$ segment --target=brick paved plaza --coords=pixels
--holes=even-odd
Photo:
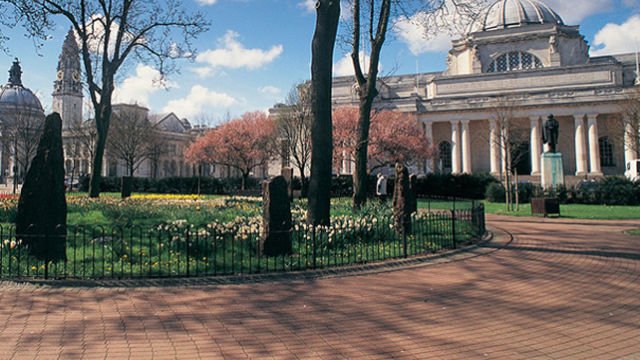
[[[217,358],[240,359],[379,358],[438,359],[640,359],[640,238],[623,234],[623,229],[640,226],[640,221],[599,221],[490,217],[489,223],[496,235],[492,241],[473,251],[440,261],[347,276],[226,285],[111,288],[57,288],[10,284],[0,285],[0,359],[148,359],[212,359]]]

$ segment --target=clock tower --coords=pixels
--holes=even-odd
[[[63,123],[63,129],[68,129],[82,122],[82,98],[83,100],[81,77],[80,54],[73,29],[71,29],[66,36],[59,59],[56,78],[54,85],[52,111],[60,113]]]

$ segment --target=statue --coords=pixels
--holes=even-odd
[[[549,115],[544,125],[544,128],[542,134],[542,139],[544,144],[548,144],[550,149],[549,152],[552,153],[556,153],[556,147],[558,140],[559,122],[555,119],[553,115]]]
[[[22,71],[20,65],[19,60],[16,58],[12,66],[9,71],[9,83],[12,85],[22,85],[21,77]]]

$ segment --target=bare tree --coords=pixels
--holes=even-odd
[[[89,197],[98,197],[102,165],[112,113],[112,98],[115,87],[115,76],[131,55],[144,64],[151,64],[158,70],[161,77],[175,70],[173,60],[180,58],[187,58],[195,56],[191,41],[208,29],[209,22],[198,12],[191,14],[185,12],[181,0],[9,0],[19,7],[22,14],[26,16],[41,13],[63,17],[71,24],[79,40],[87,87],[92,105],[97,133],[89,191]]]
[[[2,135],[4,151],[13,159],[13,192],[15,193],[17,189],[17,184],[21,182],[28,171],[30,163],[36,153],[39,140],[43,130],[44,123],[44,119],[40,116],[18,112],[9,119],[7,119],[3,122],[1,131]]]
[[[132,176],[142,163],[145,160],[153,158],[157,153],[157,148],[160,147],[160,137],[158,131],[146,116],[146,112],[139,107],[127,107],[114,112],[112,119],[111,130],[111,136],[109,137],[107,147],[109,154],[124,162],[129,176]]]
[[[306,196],[307,182],[305,173],[311,158],[311,124],[312,120],[311,107],[311,96],[309,83],[302,83],[294,86],[288,94],[285,105],[277,114],[275,118],[276,134],[272,140],[277,143],[273,144],[273,148],[279,157],[287,162],[291,161],[293,165],[298,169],[302,185],[302,196]]]
[[[522,151],[522,147],[526,145],[527,137],[527,132],[523,127],[516,124],[516,120],[514,116],[516,105],[514,101],[506,97],[501,97],[496,99],[493,107],[496,136],[492,140],[500,150],[501,154],[501,173],[505,191],[505,204],[507,211],[511,211],[515,210],[519,207],[517,169],[517,165],[523,160],[527,153]]]
[[[377,86],[380,56],[387,34],[392,16],[403,17],[407,20],[410,16],[413,21],[420,21],[425,30],[425,36],[429,33],[434,33],[455,26],[454,22],[470,22],[478,13],[478,7],[482,2],[478,0],[440,0],[418,1],[384,0],[351,0],[352,19],[351,30],[351,56],[354,68],[360,112],[359,116],[357,142],[355,156],[355,171],[353,175],[354,192],[353,197],[353,207],[358,210],[366,201],[367,191],[367,155],[373,103],[378,94]],[[366,60],[366,56],[361,48],[361,39],[366,36],[370,51],[368,58],[368,65],[364,70],[362,65]]]
[[[340,0],[317,0],[316,5],[316,22],[312,45],[311,85],[313,122],[312,123],[311,137],[312,141],[311,172],[308,197],[309,201],[307,217],[307,221],[313,225],[330,225],[330,193],[332,161],[332,129],[331,106],[333,56],[340,15]]]
[[[640,158],[640,88],[635,87],[627,96],[627,97],[621,106],[622,117],[621,117],[619,126],[625,130],[622,132],[623,136],[618,140],[624,144],[624,151],[632,155],[634,159]]]
[[[29,7],[29,11],[24,11],[23,7],[14,0],[0,0],[0,50],[6,53],[10,51],[3,45],[9,38],[2,33],[2,27],[13,28],[18,25],[22,25],[26,32],[25,36],[33,40],[36,47],[38,48],[42,45],[42,41],[46,39],[47,33],[51,25],[43,11],[35,11],[33,4],[25,3],[24,5]]]

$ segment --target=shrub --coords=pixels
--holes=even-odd
[[[504,186],[500,183],[496,182],[488,185],[485,195],[486,199],[491,202],[505,202],[506,198],[506,192]]]
[[[488,188],[492,184],[498,183],[498,180],[489,174],[462,174],[458,175],[446,174],[429,174],[425,176],[418,178],[416,194],[424,196],[451,196],[472,199],[484,199]]]
[[[208,177],[202,177],[198,180],[198,177],[168,177],[159,179],[147,178],[133,178],[133,191],[141,193],[186,194],[193,194],[198,192],[198,183],[199,181],[201,194],[229,194],[236,193],[241,187],[241,178],[230,178],[220,179]],[[103,177],[101,184],[101,192],[119,192],[121,185],[121,177]],[[246,184],[247,190],[260,190],[260,180],[251,177]],[[87,191],[89,184],[89,177],[80,178],[80,191]]]

